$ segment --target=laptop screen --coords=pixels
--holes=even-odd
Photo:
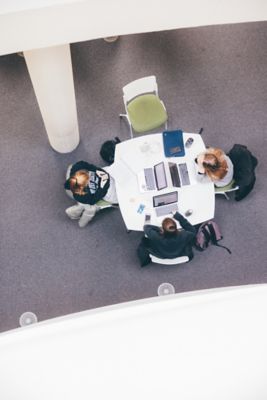
[[[167,193],[153,197],[153,207],[156,207],[173,203],[176,203],[178,200],[178,192],[176,191],[168,193]]]
[[[155,165],[154,168],[155,177],[156,181],[157,189],[159,190],[163,189],[167,187],[167,182],[165,170],[164,162],[162,162],[160,163]]]

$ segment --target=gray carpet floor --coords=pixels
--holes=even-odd
[[[0,166],[1,170],[0,247],[0,332],[17,327],[21,313],[31,310],[41,320],[93,308],[157,295],[157,288],[161,282],[170,282],[180,292],[209,288],[267,282],[266,207],[267,187],[266,183],[267,71],[267,22],[262,22],[176,30],[120,37],[117,42],[108,44],[103,39],[71,45],[81,140],[79,147],[70,154],[57,154],[49,145],[24,59],[14,54],[0,57]],[[217,196],[215,217],[224,235],[224,244],[232,249],[232,255],[214,246],[202,253],[196,253],[192,262],[178,267],[169,267],[152,264],[143,270],[139,267],[135,250],[141,237],[140,231],[127,234],[119,210],[106,210],[98,214],[91,224],[83,229],[65,216],[65,208],[72,204],[63,191],[64,176],[67,165],[83,158],[98,165],[104,165],[99,155],[100,143],[117,135],[123,140],[129,138],[129,130],[125,122],[119,120],[118,113],[123,112],[122,87],[129,81],[152,74],[156,75],[161,97],[164,101],[170,118],[169,125],[170,129],[180,128],[188,132],[196,132],[204,126],[203,137],[206,145],[222,147],[226,152],[236,143],[245,144],[259,160],[256,185],[253,192],[241,202],[229,201]]]

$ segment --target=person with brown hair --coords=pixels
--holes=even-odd
[[[77,201],[77,204],[66,209],[67,216],[72,219],[79,219],[79,227],[85,227],[99,209],[97,204],[101,199],[113,204],[117,203],[117,199],[114,180],[113,179],[106,170],[95,166],[84,161],[80,161],[69,167],[67,174],[67,179],[64,186],[68,195]]]
[[[195,227],[186,219],[180,213],[176,212],[172,218],[167,217],[162,222],[162,226],[160,227],[148,224],[144,225],[144,229],[145,237],[143,237],[138,247],[137,252],[141,267],[143,267],[149,264],[151,260],[149,254],[152,254],[160,258],[166,258],[170,259],[182,256],[188,256],[190,261],[193,257],[193,252],[192,247],[196,232]],[[180,223],[181,229],[177,228],[176,220]]]
[[[221,149],[217,148],[208,148],[205,152],[199,154],[195,161],[197,164],[198,169],[198,173],[208,176],[213,183],[214,181],[215,187],[222,187],[228,185],[233,179],[233,165],[230,159]]]

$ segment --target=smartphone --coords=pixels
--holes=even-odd
[[[151,219],[151,215],[150,214],[146,214],[145,217],[145,221],[146,223],[150,221]]]

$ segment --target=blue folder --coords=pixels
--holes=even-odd
[[[181,157],[185,155],[184,144],[183,135],[183,131],[181,130],[176,130],[174,131],[164,131],[163,134],[163,142],[165,157]]]

